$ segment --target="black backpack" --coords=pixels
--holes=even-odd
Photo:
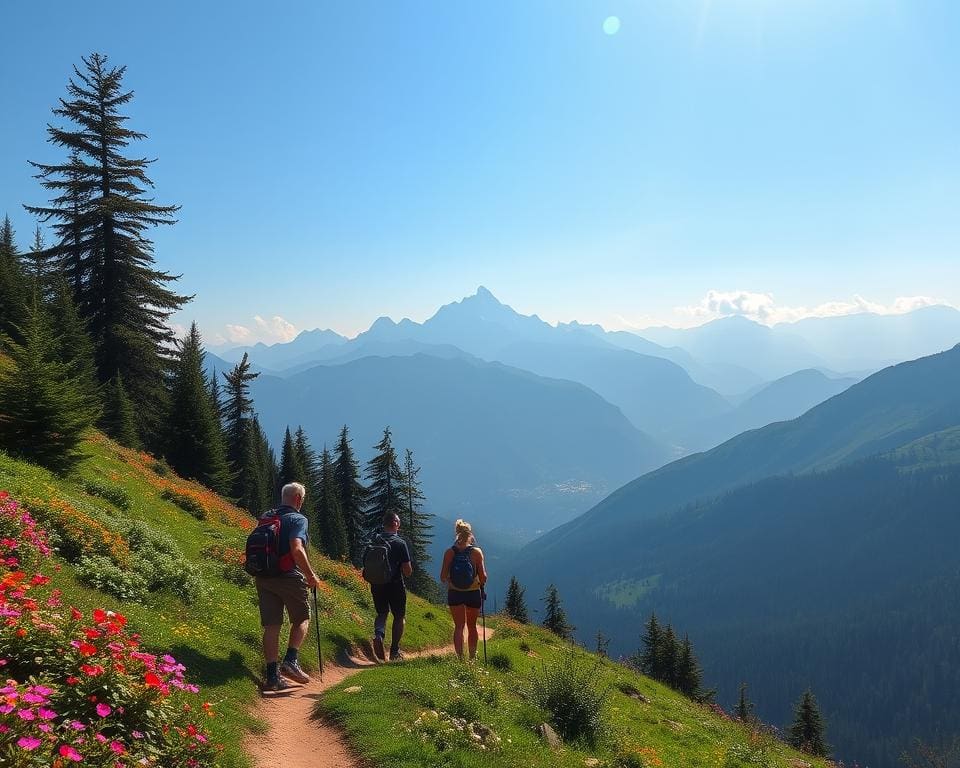
[[[280,555],[280,546],[282,526],[282,516],[272,511],[266,514],[258,521],[258,525],[248,536],[246,542],[244,567],[247,573],[256,577],[276,577],[293,570],[294,564],[291,554]]]
[[[469,546],[461,551],[452,546],[453,556],[449,573],[450,581],[453,586],[462,590],[468,590],[473,586],[476,576],[476,571],[472,557],[473,546]]]
[[[364,552],[362,575],[367,582],[373,585],[381,585],[393,581],[393,568],[390,557],[390,545],[382,535],[376,535],[367,545]]]

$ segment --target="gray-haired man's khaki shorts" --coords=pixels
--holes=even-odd
[[[270,578],[256,578],[256,584],[261,622],[261,626],[275,626],[283,624],[283,614],[285,606],[292,625],[300,624],[310,618],[310,613],[306,581],[300,576],[279,576]]]

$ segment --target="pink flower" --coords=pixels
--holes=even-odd
[[[37,718],[32,710],[24,709],[20,709],[17,714],[22,720],[31,721]]]
[[[106,717],[110,715],[113,709],[108,705],[104,703],[99,703],[96,707],[97,714],[101,717]]]
[[[54,719],[58,714],[54,711],[46,708],[40,707],[37,712],[41,719],[46,720],[50,720]]]
[[[59,754],[63,757],[75,762],[79,762],[83,759],[80,754],[74,747],[67,745],[62,745],[59,749]]]
[[[125,748],[120,742],[113,740],[109,746],[112,751],[117,754],[122,754],[125,752]]]
[[[17,746],[25,750],[32,750],[40,746],[42,742],[39,738],[25,736],[18,739]]]

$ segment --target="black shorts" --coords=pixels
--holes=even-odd
[[[470,608],[480,609],[482,605],[482,592],[480,589],[465,591],[449,589],[448,592],[448,606],[458,606],[463,605]]]
[[[383,615],[390,611],[396,619],[405,617],[407,595],[404,582],[391,582],[386,584],[371,585],[371,593],[377,615]]]

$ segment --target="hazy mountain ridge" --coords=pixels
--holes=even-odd
[[[655,467],[668,458],[666,448],[636,429],[619,410],[586,387],[572,382],[545,378],[497,363],[419,354],[406,357],[366,357],[339,365],[317,366],[286,379],[263,376],[254,381],[252,391],[261,421],[270,436],[276,440],[286,426],[302,425],[316,446],[333,439],[344,422],[350,426],[357,454],[365,458],[387,424],[392,427],[397,445],[411,448],[423,470],[422,479],[432,510],[449,518],[474,515],[495,524],[526,530],[528,536],[578,514],[637,471],[636,467]],[[573,480],[587,484],[581,493],[569,493],[558,487]]]

